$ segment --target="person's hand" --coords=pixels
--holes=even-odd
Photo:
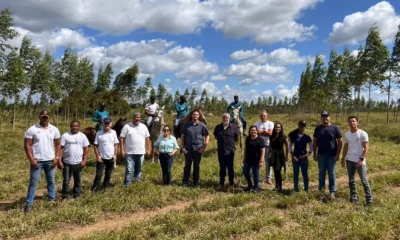
[[[339,156],[337,156],[339,155],[335,156],[335,161],[336,163],[339,159]]]
[[[297,162],[300,160],[295,156],[293,156],[293,160]]]
[[[362,167],[363,163],[363,161],[359,160],[357,163],[357,167]]]
[[[261,160],[259,163],[259,164],[260,169],[263,165],[263,162]]]
[[[58,164],[58,167],[61,171],[64,167],[64,165],[61,160]]]
[[[189,152],[184,148],[183,147],[182,151],[185,155]]]
[[[126,155],[124,151],[122,151],[121,154],[124,159]]]
[[[204,153],[205,149],[204,147],[203,147],[199,149],[199,153],[202,154]]]
[[[34,169],[38,169],[39,167],[38,162],[35,158],[31,163],[31,165]]]
[[[151,153],[150,149],[149,151],[148,149],[146,153],[147,157],[150,157]]]
[[[314,162],[315,161],[317,161],[318,160],[316,155],[313,155]]]
[[[87,161],[86,163],[86,161],[82,161],[80,164],[81,169],[82,168],[85,168],[86,166]]]
[[[54,168],[58,166],[58,160],[55,158],[54,157],[53,162],[51,166],[51,168]]]
[[[345,167],[345,160],[346,159],[342,158],[341,163],[342,167]]]
[[[96,158],[97,162],[102,163],[103,162],[101,156],[97,156]]]
[[[170,155],[168,156],[172,157],[176,154],[173,152],[172,152],[168,154]]]
[[[307,154],[300,156],[301,161],[302,160],[307,158]]]

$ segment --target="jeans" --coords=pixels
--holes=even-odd
[[[27,205],[32,206],[33,204],[34,199],[37,185],[40,179],[42,170],[44,170],[47,182],[48,200],[51,201],[55,200],[55,168],[50,167],[53,163],[53,161],[51,160],[48,160],[44,161],[39,161],[37,162],[39,167],[38,169],[34,169],[31,165],[30,168],[30,179],[27,196],[26,203]]]
[[[110,186],[110,181],[111,177],[114,167],[114,163],[113,159],[102,159],[102,163],[98,162],[96,164],[96,173],[93,185],[91,189],[92,191],[96,191],[101,181],[102,176],[104,168],[105,168],[105,175],[103,184],[103,188],[109,188]]]
[[[243,125],[243,130],[245,130],[247,125],[247,122],[243,115],[240,115],[241,120]],[[230,121],[232,124],[233,120],[234,120],[232,114],[230,117]]]
[[[73,193],[73,197],[75,198],[80,196],[81,190],[81,175],[82,169],[79,164],[72,165],[65,163],[64,162],[64,167],[62,173],[63,174],[63,178],[62,191],[61,191],[63,199],[68,197],[70,189],[69,188],[69,184],[71,177],[72,175],[74,179]]]
[[[355,175],[356,171],[357,171],[362,182],[364,189],[366,201],[367,203],[371,203],[373,200],[371,189],[367,178],[367,172],[366,165],[364,164],[360,167],[358,167],[356,162],[348,161],[346,161],[347,170],[349,179],[349,183],[350,195],[351,200],[357,200],[356,183],[355,179]]]
[[[248,184],[248,187],[255,189],[258,189],[259,185],[259,178],[260,168],[258,164],[252,164],[244,163],[243,168],[243,174]],[[252,182],[250,174],[250,170],[252,170],[253,179],[254,183]]]
[[[323,155],[318,154],[320,155],[317,156],[318,161],[319,175],[319,191],[323,191],[325,188],[325,181],[326,171],[328,171],[329,183],[329,189],[330,193],[335,193],[336,191],[336,165],[335,156]]]
[[[127,186],[131,184],[133,180],[133,175],[138,183],[139,181],[140,183],[142,169],[142,165],[144,160],[144,154],[126,154],[126,167],[124,181],[124,185]]]
[[[219,173],[220,179],[219,184],[224,185],[226,173],[226,171],[228,171],[229,185],[234,185],[234,152],[232,152],[227,155],[222,154],[218,154],[219,167],[220,167]]]
[[[192,149],[186,154],[185,155],[185,163],[183,176],[182,183],[184,184],[188,184],[190,176],[191,168],[193,162],[193,183],[194,185],[198,185],[199,181],[200,171],[200,164],[202,155],[199,151],[195,151]]]
[[[304,191],[308,191],[309,184],[308,169],[308,159],[301,159],[300,161],[299,157],[300,156],[296,156],[299,160],[299,161],[296,161],[292,160],[293,170],[293,174],[294,190],[295,192],[299,192],[299,171],[301,168],[301,172],[303,177],[304,187]]]
[[[269,146],[266,146],[265,150],[265,154],[264,158],[266,169],[266,180],[270,179],[272,177],[271,164],[269,160]]]
[[[162,171],[163,184],[165,185],[169,185],[171,181],[171,170],[174,159],[174,157],[169,156],[169,153],[160,153],[159,158],[160,163]]]

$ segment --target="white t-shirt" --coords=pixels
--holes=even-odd
[[[126,124],[121,131],[120,137],[125,139],[125,149],[124,149],[126,154],[145,154],[145,146],[146,138],[150,137],[150,135],[147,126],[141,123],[140,123],[136,126],[131,122],[127,124]]]
[[[48,127],[45,129],[38,123],[29,128],[25,133],[24,138],[33,139],[32,147],[33,157],[38,161],[47,161],[51,160],[55,157],[54,140],[60,138],[60,133],[57,127],[53,126],[52,124],[48,124]]]
[[[274,123],[271,121],[266,120],[268,121],[264,122],[259,121],[254,124],[257,126],[258,130],[269,130],[274,128]],[[269,136],[261,135],[260,136],[264,141],[266,146],[269,146]]]
[[[117,136],[115,130],[112,129],[108,132],[104,132],[104,130],[101,130],[96,133],[96,137],[94,143],[96,145],[98,145],[99,155],[100,153],[101,158],[105,159],[109,159],[113,158],[114,154],[114,146],[115,144],[119,144],[119,141]]]
[[[363,151],[364,150],[362,144],[369,141],[368,138],[368,134],[364,131],[360,129],[359,129],[354,133],[350,132],[352,131],[347,131],[344,136],[344,143],[348,143],[348,151],[346,156],[346,160],[352,161],[354,162],[358,162],[360,157],[362,157]],[[364,159],[363,163],[365,164],[366,163],[366,159]]]
[[[61,145],[63,148],[63,162],[73,165],[81,163],[83,159],[83,148],[89,146],[90,144],[85,134],[79,132],[75,134],[72,134],[71,132],[67,132],[62,135],[61,140]]]
[[[145,105],[145,110],[147,110],[151,113],[149,114],[155,114],[156,111],[159,107],[160,106],[156,103],[153,104],[149,103]]]

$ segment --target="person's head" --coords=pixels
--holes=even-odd
[[[223,113],[222,116],[222,122],[225,126],[229,124],[230,118],[230,114],[228,113]]]
[[[42,110],[39,115],[40,122],[40,126],[41,125],[43,126],[48,124],[49,123],[50,115],[49,111],[45,110]]]
[[[162,129],[163,135],[165,136],[169,136],[171,132],[171,130],[169,126],[170,125],[164,125]]]
[[[252,124],[249,128],[249,137],[257,137],[257,133],[258,129],[257,126],[253,125]]]
[[[155,103],[156,97],[155,96],[151,96],[150,99],[150,101],[153,105]]]
[[[304,131],[306,127],[306,125],[307,125],[305,120],[300,120],[298,123],[298,129],[300,133],[304,132]]]
[[[76,120],[72,120],[70,124],[70,132],[73,134],[75,134],[79,132],[80,124],[80,122],[79,121],[75,119]]]
[[[325,125],[329,125],[331,120],[330,117],[330,115],[328,111],[325,111],[321,112],[321,120],[324,126]]]
[[[139,112],[135,112],[133,115],[133,123],[134,125],[138,125],[141,121],[141,113]]]
[[[358,127],[358,118],[355,116],[352,116],[348,117],[348,124],[351,129],[357,129]]]
[[[186,102],[186,96],[185,95],[181,95],[180,97],[180,101],[181,103]]]
[[[266,122],[268,117],[268,114],[266,110],[262,110],[260,113],[260,118],[261,122]]]
[[[234,101],[236,104],[239,100],[239,98],[236,94],[234,97]]]
[[[274,127],[271,135],[275,137],[276,136],[278,135],[281,136],[284,134],[284,130],[282,124],[278,122],[277,121],[274,125]]]
[[[198,110],[194,110],[191,115],[192,119],[193,122],[198,121],[200,116],[200,112]]]
[[[112,119],[109,117],[107,117],[103,119],[104,131],[106,132],[110,131],[110,130],[112,126]]]
[[[105,110],[106,105],[105,104],[104,102],[103,102],[99,104],[99,107],[101,111]]]

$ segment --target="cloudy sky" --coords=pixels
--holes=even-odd
[[[150,74],[155,85],[162,82],[173,94],[177,88],[182,92],[186,88],[195,88],[200,92],[205,88],[210,95],[218,95],[230,99],[237,93],[242,99],[251,100],[261,96],[273,95],[278,97],[291,96],[297,91],[300,75],[307,61],[313,59],[317,53],[329,57],[329,51],[334,48],[341,53],[345,44],[352,50],[356,50],[360,44],[364,42],[370,26],[375,23],[379,28],[382,37],[390,50],[400,21],[400,0],[385,1],[365,0],[112,0],[1,0],[0,9],[9,8],[14,14],[15,27],[22,36],[12,41],[18,47],[25,34],[43,51],[50,50],[57,59],[61,57],[66,46],[70,46],[82,56],[87,56],[95,63],[95,70],[111,62],[115,71],[115,75],[137,62],[140,69],[140,83]],[[395,97],[400,97],[398,89]],[[380,98],[377,90],[375,97]]]

